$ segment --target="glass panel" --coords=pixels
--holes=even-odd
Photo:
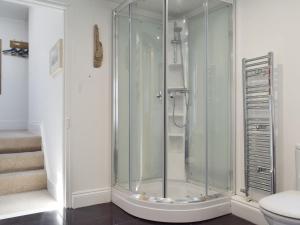
[[[117,34],[116,41],[116,55],[117,59],[116,64],[116,70],[118,81],[117,99],[118,109],[118,122],[117,126],[118,132],[116,143],[117,150],[114,157],[115,161],[116,181],[118,185],[124,188],[129,189],[129,54],[128,56],[129,48],[129,8],[125,7],[116,17],[116,30]]]
[[[200,196],[227,192],[231,190],[231,116],[231,62],[232,40],[232,5],[216,0],[188,0],[184,1],[169,0],[168,10],[167,51],[167,85],[167,95],[164,97],[163,18],[163,6],[164,0],[145,0],[138,1],[123,9],[119,14],[116,21],[117,27],[117,46],[118,110],[117,121],[118,127],[116,161],[115,167],[117,184],[136,193],[159,197],[168,197],[178,201],[190,201],[201,200]],[[167,165],[164,165],[164,146],[165,142],[167,147],[166,151]],[[165,116],[167,120],[167,132],[165,138],[164,131]],[[164,109],[165,102],[167,107],[166,113]],[[164,181],[164,172],[167,176]]]
[[[164,91],[163,54],[163,16],[162,12],[163,6],[163,0],[149,0],[147,1],[139,1],[131,5],[131,13],[132,17],[131,30],[131,62],[130,85],[130,159],[131,166],[130,173],[132,191],[137,193],[160,197],[163,196],[163,190],[164,136],[164,104],[163,95]]]
[[[208,158],[208,172],[209,194],[228,192],[231,188],[231,182],[230,178],[231,168],[231,125],[231,63],[232,29],[232,5],[218,0],[209,0],[208,5],[208,62],[207,87],[207,136]]]
[[[189,33],[189,74],[190,78],[189,83],[191,91],[189,113],[189,156],[188,160],[189,164],[188,177],[189,182],[197,184],[201,187],[201,194],[205,194],[206,172],[206,143],[205,145],[206,137],[205,125],[206,119],[206,94],[205,90],[206,62],[206,55],[205,18],[204,8],[203,8],[190,17],[188,21]]]
[[[168,108],[168,126],[167,173],[167,196],[178,201],[194,201],[195,197],[199,197],[205,194],[205,155],[204,134],[205,104],[203,89],[204,91],[205,61],[205,23],[203,11],[203,1],[195,0],[180,1],[174,0],[169,0],[168,13],[168,34],[167,45],[168,51],[167,80],[168,94],[167,98]]]

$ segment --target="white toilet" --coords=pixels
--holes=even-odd
[[[260,208],[266,219],[270,225],[300,225],[300,144],[296,148],[296,163],[297,185],[297,191],[289,191],[283,192],[269,196],[263,199],[259,202]]]

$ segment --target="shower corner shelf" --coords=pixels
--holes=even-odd
[[[173,91],[177,89],[180,90],[178,89],[183,89],[183,87],[181,86],[172,86],[167,88],[168,90],[169,91]]]
[[[171,63],[168,65],[170,69],[178,69],[183,67],[183,64],[179,64]]]
[[[178,137],[182,137],[182,139],[185,135],[182,133],[169,133],[168,136],[171,137],[175,137],[173,138]]]
[[[183,113],[175,113],[174,116],[177,117],[183,117],[186,115]],[[169,117],[173,117],[173,113],[169,113],[168,115]]]

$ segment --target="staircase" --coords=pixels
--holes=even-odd
[[[26,131],[0,131],[0,195],[2,195],[46,189],[47,187],[47,177],[46,172],[44,169],[44,158],[41,146],[41,137]]]

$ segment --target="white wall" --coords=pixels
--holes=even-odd
[[[243,57],[253,57],[267,54],[269,51],[273,51],[275,56],[274,60],[275,72],[278,77],[279,82],[278,89],[278,116],[277,123],[279,124],[278,137],[277,169],[278,191],[282,191],[291,189],[295,189],[295,162],[294,151],[296,143],[300,143],[300,96],[299,92],[300,76],[299,70],[300,34],[299,24],[300,24],[300,0],[237,0],[237,64],[237,133],[237,192],[243,185],[243,128],[242,93],[242,81],[241,62]]]
[[[37,6],[31,6],[29,13],[29,37],[30,47],[29,70],[29,129],[34,130],[39,129],[40,125],[43,142],[43,148],[45,155],[45,161],[48,179],[48,189],[54,197],[61,201],[63,191],[62,187],[63,183],[63,95],[63,88],[64,80],[62,71],[53,77],[49,75],[49,51],[59,39],[64,38],[64,15],[63,11]]]
[[[67,12],[67,56],[68,64],[67,73],[70,83],[65,85],[72,90],[67,94],[69,101],[67,108],[67,116],[71,118],[71,128],[68,133],[69,139],[72,197],[73,207],[77,207],[109,201],[110,179],[110,167],[111,93],[111,70],[111,6],[100,0],[90,0],[86,1],[74,0]],[[294,145],[300,141],[300,133],[298,129],[300,122],[300,104],[295,104],[300,101],[300,96],[297,92],[300,78],[297,73],[297,54],[300,49],[298,43],[300,33],[295,29],[300,20],[300,15],[298,11],[300,7],[300,2],[296,0],[237,0],[237,133],[237,192],[243,187],[243,128],[241,61],[242,57],[254,57],[274,50],[275,55],[275,67],[281,78],[279,90],[281,92],[279,108],[280,113],[278,121],[280,127],[279,131],[278,166],[278,185],[279,191],[295,188],[295,180]],[[92,29],[95,22],[99,25],[105,52],[104,66],[99,69],[94,69],[92,65],[92,52],[93,40]]]
[[[28,59],[24,59],[19,57],[15,57],[4,55],[2,55],[2,93],[0,96],[0,129],[24,129],[27,127],[28,113]],[[0,17],[0,39],[2,39],[2,50],[10,49],[9,42],[10,40],[27,41],[28,39],[28,26],[27,21],[10,19],[8,18]]]
[[[68,134],[68,140],[70,155],[70,183],[72,195],[72,204],[73,208],[89,205],[110,201],[111,179],[111,70],[111,50],[112,40],[111,4],[100,0],[73,0],[71,5],[66,14],[66,18],[67,60],[67,80],[71,81],[65,86],[71,90],[67,95],[67,102],[69,103],[66,107],[67,117],[70,117],[70,123],[71,127]],[[104,59],[103,66],[97,69],[93,68],[93,28],[94,24],[98,24],[100,31],[100,37],[103,43],[104,49]]]

